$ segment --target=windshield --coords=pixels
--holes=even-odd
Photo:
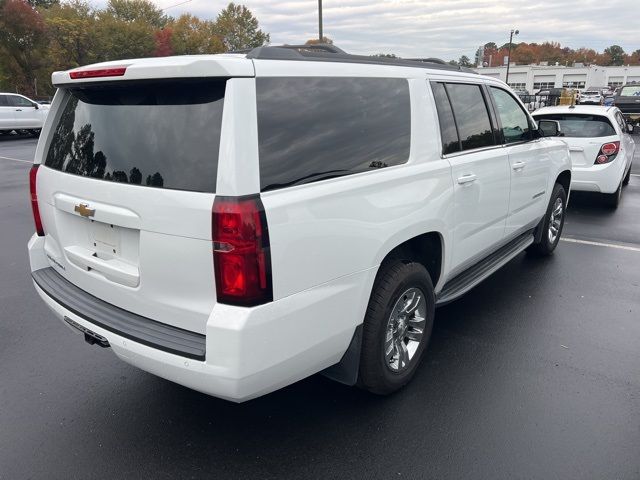
[[[603,137],[616,135],[616,131],[607,117],[597,115],[579,114],[543,114],[534,116],[536,122],[543,119],[550,120],[554,120],[560,123],[561,130],[565,137],[583,138],[590,137]]]
[[[44,164],[48,167],[72,174],[96,179],[154,187],[206,192],[215,192],[225,80],[162,81],[113,84],[70,89],[52,137]]]

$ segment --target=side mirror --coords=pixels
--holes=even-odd
[[[634,132],[634,125],[630,123],[627,123],[626,126],[628,133],[631,134]]]
[[[538,131],[541,137],[546,137],[563,136],[560,125],[558,121],[542,119],[538,121]]]
[[[37,103],[33,103],[33,106],[36,110],[39,109],[39,105]]]

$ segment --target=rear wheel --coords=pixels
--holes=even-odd
[[[629,185],[628,184],[630,180],[631,172],[631,167],[630,165],[629,169],[626,174],[622,182],[623,186]]]
[[[621,181],[617,189],[614,193],[608,194],[604,194],[604,199],[607,206],[613,209],[617,209],[619,205],[621,199],[622,191],[623,181]]]
[[[542,234],[540,240],[527,248],[528,253],[546,256],[552,254],[559,242],[564,224],[566,209],[567,198],[564,188],[561,184],[556,183],[552,192],[551,198],[544,218],[540,228],[542,228]]]
[[[389,394],[399,389],[411,380],[418,366],[431,334],[435,308],[435,297],[430,276],[423,265],[416,263],[406,263],[396,260],[383,265],[374,285],[363,326],[363,335],[358,383],[360,387],[377,394]]]

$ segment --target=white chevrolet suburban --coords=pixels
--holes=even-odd
[[[436,306],[458,298],[524,250],[549,255],[556,247],[562,230],[571,176],[569,147],[557,138],[559,123],[545,119],[538,126],[506,85],[498,80],[436,63],[348,55],[335,47],[261,47],[244,53],[145,59],[104,63],[52,74],[58,89],[38,145],[29,183],[36,230],[28,244],[34,288],[56,315],[90,343],[111,348],[124,361],[185,386],[232,401],[249,400],[319,372],[341,382],[382,394],[397,390],[411,379],[429,340]]]

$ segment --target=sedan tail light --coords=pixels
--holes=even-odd
[[[212,228],[213,254],[217,299],[221,303],[244,306],[253,306],[269,302],[273,299],[271,271],[270,246],[265,212],[259,194],[241,197],[229,197],[215,196],[212,212]]]
[[[612,142],[609,142],[602,145],[598,154],[595,161],[595,164],[604,164],[609,163],[614,160],[619,152],[620,148],[620,141],[616,141]]]
[[[38,170],[39,165],[36,164],[31,167],[29,174],[29,180],[31,203],[32,210],[35,226],[36,232],[38,236],[43,236],[45,235],[40,215],[38,203],[37,192],[37,188],[36,181]]]

